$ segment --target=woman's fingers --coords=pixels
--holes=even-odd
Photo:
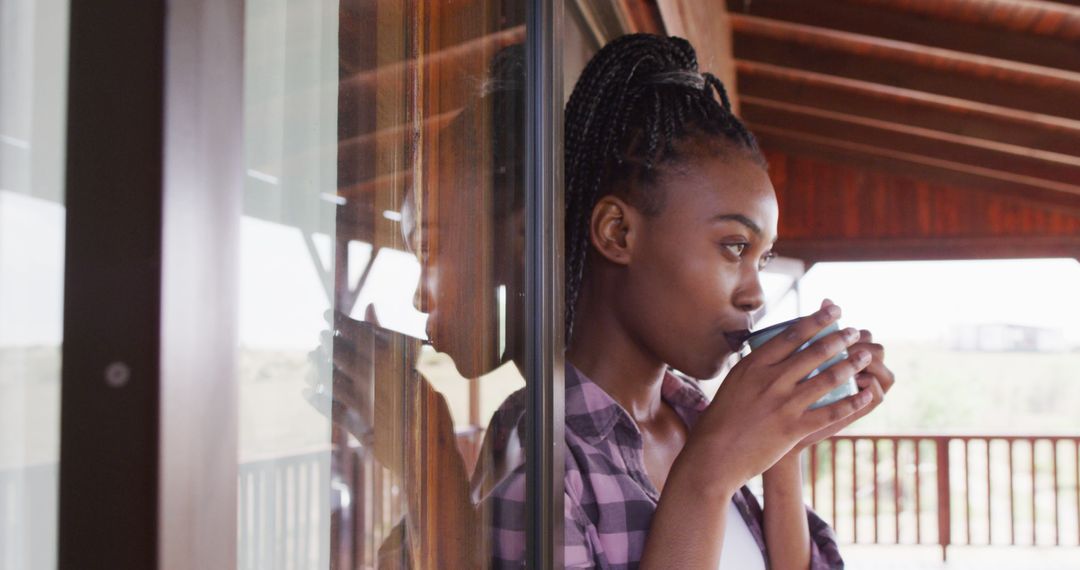
[[[891,388],[895,382],[895,376],[892,371],[887,368],[884,363],[885,351],[884,347],[880,344],[873,343],[870,331],[862,330],[859,342],[851,346],[850,351],[861,350],[868,350],[873,356],[873,360],[866,371],[878,379],[883,392],[887,393]]]
[[[835,305],[829,305],[812,314],[800,319],[775,337],[752,351],[750,357],[768,364],[772,364],[780,362],[787,358],[822,330],[837,320],[841,314],[840,308]]]
[[[339,369],[336,366],[332,372],[333,378],[333,397],[335,401],[339,401],[345,405],[366,414],[370,407],[370,385],[365,386],[358,385],[354,376],[348,376]]]
[[[375,322],[373,310],[369,306],[368,311],[371,316],[371,320],[359,321],[339,312],[335,314],[334,336],[342,338],[354,343],[375,341],[377,347],[385,347],[389,341],[389,333]]]
[[[797,386],[791,404],[801,410],[807,408],[822,397],[854,376],[864,369],[870,364],[872,357],[868,352],[860,350],[851,354],[847,359],[842,360],[831,366],[823,372]]]
[[[805,412],[802,418],[802,431],[807,434],[816,432],[825,428],[832,424],[842,421],[863,409],[872,402],[872,393],[867,390],[863,390],[852,396],[843,399],[826,406]]]
[[[822,337],[801,351],[792,355],[785,361],[776,365],[785,369],[781,376],[793,385],[809,374],[847,349],[859,339],[859,332],[851,327]],[[848,350],[848,354],[855,354],[856,351]]]
[[[868,414],[883,402],[884,393],[876,378],[866,373],[861,373],[856,376],[856,382],[859,388],[858,393],[828,406],[814,410],[807,411],[804,416],[807,428],[815,430],[807,439],[817,436],[813,443],[831,436]],[[826,413],[819,413],[833,406],[840,406],[837,411]],[[865,404],[861,403],[860,399],[867,400]],[[838,419],[832,421],[833,416]]]

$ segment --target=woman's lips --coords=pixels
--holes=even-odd
[[[724,336],[732,352],[737,352],[741,350],[744,344],[750,335],[750,331],[747,329],[738,329],[740,330],[726,331],[724,332]]]

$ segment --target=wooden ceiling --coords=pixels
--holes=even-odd
[[[1080,7],[1063,3],[1009,0],[728,0],[741,113],[770,155],[786,221],[782,251],[809,259],[901,259],[1080,255]]]
[[[769,158],[782,209],[780,252],[810,260],[966,258],[977,257],[1080,257],[1080,1],[971,0],[726,0],[727,14],[717,15],[713,3],[696,0],[655,0],[667,32],[683,32],[697,46],[702,62],[720,60],[733,67],[740,115],[759,138]]]
[[[1080,0],[570,0],[568,12],[583,21],[598,45],[622,33],[644,31],[685,36],[697,47],[702,68],[721,76],[734,94],[740,115],[757,135],[766,152],[781,205],[780,253],[812,261],[833,260],[1080,256]],[[388,183],[385,177],[395,171],[354,159],[362,150],[405,135],[397,124],[364,124],[357,115],[342,122],[342,153],[341,186],[346,195]],[[510,27],[488,36],[449,38],[424,61],[425,76],[460,75],[467,61],[470,76],[481,73],[486,59],[497,47],[522,40],[524,29]],[[342,66],[342,100],[356,104],[408,84],[387,78],[409,75],[413,61],[384,61]],[[442,127],[464,103],[453,95],[467,89],[447,89],[423,115],[424,126]],[[354,54],[370,42],[349,35],[343,24],[343,44]],[[449,22],[443,28],[453,30],[470,28]]]

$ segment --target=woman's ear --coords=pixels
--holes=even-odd
[[[597,252],[609,261],[623,266],[629,263],[640,220],[637,210],[616,196],[608,195],[601,198],[593,209],[590,221],[590,239]]]

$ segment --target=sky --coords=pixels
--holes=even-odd
[[[1023,260],[826,263],[816,264],[804,277],[800,285],[804,310],[813,310],[826,297],[842,307],[844,323],[875,331],[875,336],[892,340],[935,340],[955,327],[972,324],[1017,324],[1060,330],[1071,345],[1080,347],[1080,263],[1073,259],[1023,259]]]

